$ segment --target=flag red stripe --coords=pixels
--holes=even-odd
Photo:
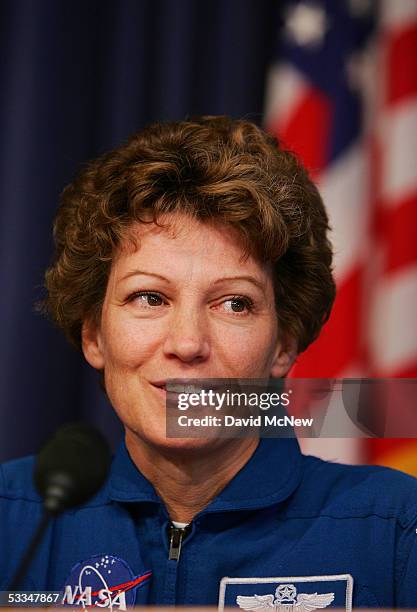
[[[350,271],[338,288],[336,300],[330,319],[323,329],[320,336],[298,360],[291,373],[295,377],[315,377],[322,378],[339,376],[357,357],[361,351],[360,343],[362,336],[360,327],[362,284],[362,270],[359,266]]]
[[[395,103],[408,97],[417,95],[417,72],[416,68],[417,48],[417,22],[404,29],[394,32],[391,38],[388,34],[387,49],[387,86],[386,97],[389,104]]]
[[[282,140],[286,146],[295,151],[312,173],[317,173],[324,168],[328,160],[328,155],[332,108],[331,104],[327,97],[317,90],[309,89],[299,101],[285,125],[272,122],[268,125],[268,129]]]
[[[386,273],[395,271],[409,265],[416,264],[417,260],[417,192],[395,206],[385,206],[381,204],[376,212],[377,217],[376,230],[378,238],[384,244],[385,258],[385,263],[384,270]]]

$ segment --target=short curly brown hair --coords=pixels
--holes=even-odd
[[[43,306],[77,348],[81,350],[81,330],[83,319],[93,316],[99,321],[113,255],[133,222],[159,222],[166,213],[182,212],[204,222],[218,222],[238,229],[246,251],[261,261],[273,263],[277,318],[281,330],[296,339],[300,353],[318,336],[322,326],[329,316],[335,295],[335,286],[331,271],[332,251],[328,237],[328,219],[318,190],[294,154],[281,148],[278,142],[251,122],[223,117],[206,116],[186,121],[153,124],[131,137],[127,143],[89,163],[73,182],[64,189],[54,225],[55,260],[46,273],[47,296]]]

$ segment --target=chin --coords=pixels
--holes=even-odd
[[[170,453],[178,455],[176,456],[186,455],[190,456],[195,453],[199,453],[199,454],[216,449],[228,443],[228,439],[218,437],[190,438],[170,438],[166,437],[165,432],[161,435],[143,435],[137,434],[139,439],[148,446],[152,447],[160,453],[163,454]]]

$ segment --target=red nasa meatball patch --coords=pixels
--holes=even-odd
[[[93,606],[112,609],[116,607],[121,610],[126,610],[128,606],[133,606],[135,603],[137,590],[149,582],[152,572],[148,571],[142,574],[135,576],[128,564],[123,559],[107,554],[93,556],[87,560],[76,564],[72,569],[63,587],[63,605],[78,605],[83,608]]]

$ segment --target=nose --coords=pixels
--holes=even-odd
[[[197,312],[188,308],[181,309],[179,308],[171,318],[169,323],[169,327],[164,344],[164,352],[167,357],[175,357],[187,364],[193,364],[203,362],[209,357],[210,349],[207,320],[203,313]]]

